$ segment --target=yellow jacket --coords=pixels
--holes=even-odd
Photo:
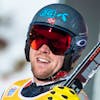
[[[32,79],[30,78],[22,80],[21,80],[14,83],[7,89],[5,91],[2,97],[2,100],[50,100],[46,97],[50,96],[54,96],[55,95],[50,94],[50,91],[49,91],[45,93],[40,94],[39,96],[33,97],[26,97],[22,96],[21,91],[23,88],[28,86],[32,83]],[[71,98],[75,98],[73,99],[66,99],[69,100],[79,100],[77,95],[76,94]],[[84,97],[83,96],[84,93],[83,92],[79,94],[82,96],[82,98],[83,98],[85,99],[80,99],[83,100],[88,100],[87,97],[86,98],[84,94]],[[69,88],[65,88],[67,89],[66,94],[69,95],[67,91],[69,91]],[[55,92],[57,90],[58,92],[58,88],[55,88]],[[56,96],[54,97],[57,99],[52,99],[54,100],[58,100],[56,97],[58,96]],[[58,99],[61,100],[66,100],[64,99]],[[63,94],[65,91],[63,92],[62,90]],[[61,93],[60,91],[59,93]],[[57,95],[59,95],[58,93]]]

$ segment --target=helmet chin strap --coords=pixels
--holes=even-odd
[[[66,71],[60,70],[54,74],[53,75],[49,77],[44,79],[38,78],[36,79],[43,81],[55,81],[66,76],[68,73]]]

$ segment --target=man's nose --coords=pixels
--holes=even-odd
[[[48,45],[44,44],[39,48],[39,51],[43,53],[48,54],[50,53],[50,49]]]

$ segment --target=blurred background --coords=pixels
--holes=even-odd
[[[97,42],[99,40],[100,42],[100,5],[100,1],[98,0],[25,0],[0,0],[0,96],[1,96],[3,91],[12,83],[17,80],[29,77],[32,77],[32,74],[30,68],[30,64],[25,60],[24,49],[26,36],[29,24],[32,19],[34,15],[39,9],[48,4],[61,2],[59,3],[65,3],[77,9],[84,17],[86,21],[88,26],[89,34],[88,45],[78,63],[80,63],[83,58],[84,58]],[[100,72],[99,70],[96,74],[89,82],[86,86],[85,89],[90,99],[91,100],[99,100],[96,98],[100,98],[100,92],[99,94],[100,86],[100,80],[99,75],[100,77]]]

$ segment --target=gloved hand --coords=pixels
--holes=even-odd
[[[55,86],[54,88],[46,93],[45,93],[40,96],[38,96],[40,97],[34,100],[80,100],[80,99],[76,93],[75,94],[74,90],[64,86],[65,87],[59,86]]]

